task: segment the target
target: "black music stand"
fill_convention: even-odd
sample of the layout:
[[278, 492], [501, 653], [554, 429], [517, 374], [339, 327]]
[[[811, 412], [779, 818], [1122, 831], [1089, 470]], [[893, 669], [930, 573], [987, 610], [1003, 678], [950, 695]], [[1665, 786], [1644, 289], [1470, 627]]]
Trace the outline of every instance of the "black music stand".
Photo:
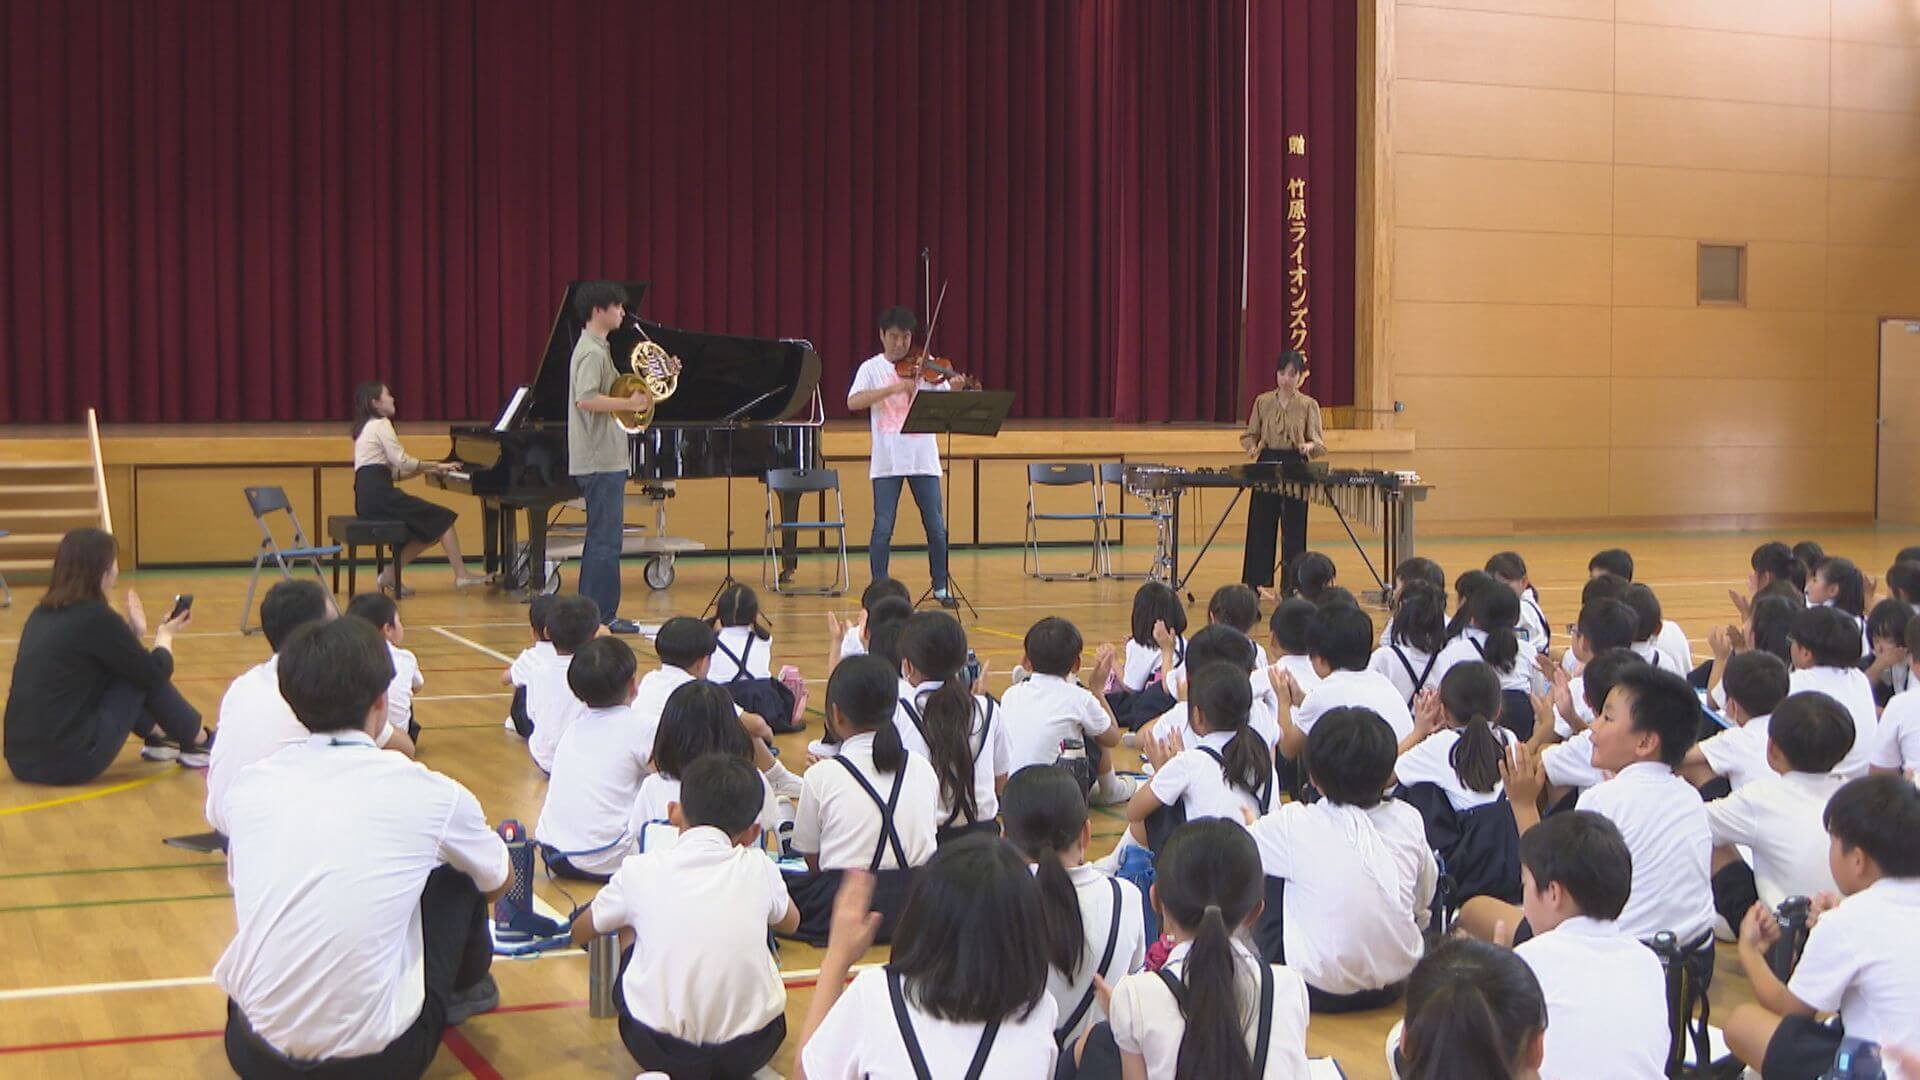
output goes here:
[[[944, 434], [946, 438], [944, 460], [951, 462], [951, 440], [954, 433], [995, 437], [1003, 427], [1015, 398], [1014, 391], [981, 391], [918, 392], [902, 425], [901, 434]], [[958, 584], [952, 570], [951, 549], [951, 532], [949, 528], [949, 554], [948, 589], [977, 620], [977, 611]], [[932, 584], [916, 603], [916, 608], [932, 595]], [[950, 495], [950, 484], [942, 494]]]
[[[723, 577], [703, 610], [702, 619], [712, 619], [718, 612], [718, 600], [729, 586], [737, 583], [733, 573], [733, 542], [734, 538], [732, 490], [735, 470], [735, 434], [742, 424], [742, 417], [779, 391], [768, 391], [723, 417], [720, 426], [726, 433], [727, 445], [726, 457], [727, 465], [725, 481], [726, 513], [725, 569]], [[769, 627], [773, 626], [773, 619], [762, 615]]]

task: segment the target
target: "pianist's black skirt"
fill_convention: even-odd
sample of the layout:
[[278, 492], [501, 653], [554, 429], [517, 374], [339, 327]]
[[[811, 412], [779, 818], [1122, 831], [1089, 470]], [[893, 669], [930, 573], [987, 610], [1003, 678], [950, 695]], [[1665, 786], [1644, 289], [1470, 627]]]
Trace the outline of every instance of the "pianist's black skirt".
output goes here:
[[457, 514], [451, 509], [428, 501], [401, 490], [394, 485], [391, 470], [383, 465], [369, 465], [358, 468], [355, 473], [355, 515], [364, 518], [403, 522], [414, 540], [433, 541], [444, 535], [454, 524]]

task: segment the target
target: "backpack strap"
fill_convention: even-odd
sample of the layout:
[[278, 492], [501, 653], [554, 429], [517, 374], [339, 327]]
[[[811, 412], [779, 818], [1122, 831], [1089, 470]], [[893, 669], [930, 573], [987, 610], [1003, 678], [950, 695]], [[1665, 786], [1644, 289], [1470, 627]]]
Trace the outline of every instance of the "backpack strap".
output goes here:
[[[1271, 775], [1257, 792], [1248, 792], [1256, 799], [1261, 816], [1264, 816], [1270, 808], [1274, 784]], [[1223, 755], [1211, 747], [1202, 745], [1195, 748], [1215, 760], [1222, 770], [1224, 779], [1226, 767]], [[1233, 786], [1231, 779], [1227, 780], [1229, 787]]]
[[[917, 1080], [931, 1080], [932, 1074], [912, 1023], [905, 997], [902, 979], [889, 964], [885, 969], [894, 1016], [912, 1067]], [[966, 1080], [980, 1080], [1000, 1026], [999, 1020], [985, 1026], [965, 1076]]]
[[905, 710], [914, 726], [919, 733], [923, 741], [931, 745], [928, 739], [924, 718], [922, 713], [910, 697], [902, 697], [897, 700], [901, 708]]
[[[1273, 1007], [1275, 995], [1275, 984], [1271, 966], [1261, 961], [1260, 995], [1255, 1043], [1254, 1076], [1264, 1076], [1271, 1045], [1273, 1022]], [[1188, 1013], [1187, 992], [1179, 978], [1164, 967], [1155, 972], [1175, 1000], [1184, 1019]]]
[[904, 767], [897, 771], [889, 796], [884, 800], [857, 766], [843, 756], [837, 755], [830, 759], [842, 765], [881, 811], [881, 832], [870, 866], [870, 872], [879, 873], [890, 845], [899, 868], [904, 869], [909, 865], [894, 819], [897, 806], [902, 792], [905, 773]]
[[1403, 650], [1397, 644], [1389, 646], [1413, 683], [1413, 692], [1408, 699], [1410, 705], [1413, 699], [1424, 687], [1437, 661], [1438, 653], [1429, 653], [1424, 668], [1416, 674], [1410, 661]]
[[[1116, 953], [1121, 920], [1122, 902], [1122, 892], [1116, 879], [1108, 878], [1112, 893], [1112, 910], [1106, 946], [1099, 962], [1092, 974], [1104, 978], [1109, 974], [1108, 969]], [[1090, 980], [1088, 987], [1075, 1007], [1054, 1033], [1056, 1043], [1063, 1043], [1072, 1031], [1085, 1016], [1096, 1000], [1096, 989]]]
[[1164, 966], [1154, 972], [1174, 999], [1184, 1019], [1187, 1011], [1187, 991], [1177, 976]]
[[1486, 655], [1485, 647], [1477, 640], [1467, 637], [1463, 633], [1463, 637], [1473, 648], [1483, 661]]
[[750, 630], [746, 645], [740, 654], [735, 654], [731, 649], [727, 647], [716, 633], [714, 641], [716, 648], [736, 664], [736, 673], [728, 680], [729, 684], [747, 680], [749, 677], [747, 667], [747, 657], [751, 654], [754, 637]]

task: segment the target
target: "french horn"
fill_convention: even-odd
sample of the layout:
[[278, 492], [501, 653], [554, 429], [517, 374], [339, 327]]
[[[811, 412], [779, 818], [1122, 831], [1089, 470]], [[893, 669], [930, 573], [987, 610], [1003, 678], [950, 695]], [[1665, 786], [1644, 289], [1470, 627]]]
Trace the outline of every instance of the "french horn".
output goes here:
[[619, 411], [612, 414], [615, 423], [628, 434], [639, 434], [649, 427], [657, 404], [673, 395], [677, 389], [679, 374], [673, 370], [670, 356], [660, 344], [644, 337], [635, 345], [629, 357], [629, 374], [617, 375], [608, 394], [616, 398], [630, 397], [636, 390], [644, 389], [652, 400], [644, 409]]

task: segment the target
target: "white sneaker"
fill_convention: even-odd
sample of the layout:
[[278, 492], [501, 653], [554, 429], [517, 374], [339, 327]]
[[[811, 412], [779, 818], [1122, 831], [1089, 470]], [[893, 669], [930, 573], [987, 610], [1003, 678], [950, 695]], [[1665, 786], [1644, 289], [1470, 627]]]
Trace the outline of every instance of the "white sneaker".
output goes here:
[[1011, 685], [1018, 685], [1024, 682], [1031, 677], [1031, 673], [1022, 666], [1016, 664], [1011, 670], [1010, 677]]
[[1105, 773], [1097, 778], [1090, 800], [1094, 805], [1114, 805], [1127, 802], [1131, 799], [1138, 789], [1140, 782], [1138, 778], [1131, 776], [1124, 776], [1113, 773]]
[[516, 730], [513, 718], [509, 715], [503, 719], [503, 729], [511, 732]]

